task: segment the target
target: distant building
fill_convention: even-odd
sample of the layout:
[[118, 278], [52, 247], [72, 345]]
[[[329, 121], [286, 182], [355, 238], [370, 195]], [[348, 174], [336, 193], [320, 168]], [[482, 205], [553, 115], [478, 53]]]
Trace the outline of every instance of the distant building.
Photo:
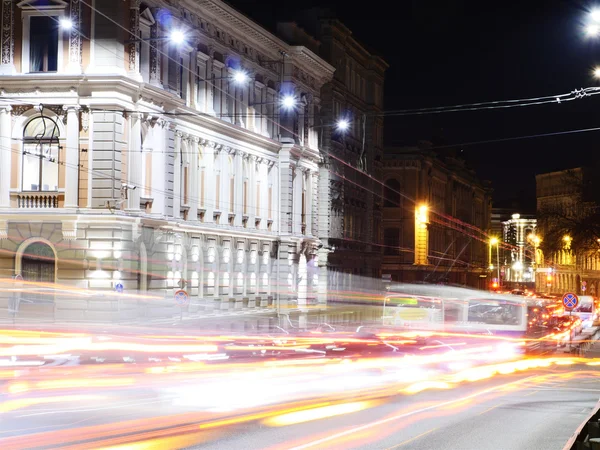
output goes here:
[[535, 253], [537, 238], [536, 232], [537, 228], [537, 221], [535, 218], [518, 214], [512, 214], [510, 219], [502, 222], [502, 246], [500, 260], [503, 286], [508, 288], [527, 287], [533, 288], [535, 284]]
[[473, 171], [468, 169], [461, 160], [450, 157], [440, 157], [428, 148], [429, 144], [425, 143], [418, 147], [394, 148], [386, 149], [384, 156], [384, 176], [385, 186], [383, 216], [383, 259], [382, 272], [396, 281], [415, 282], [422, 281], [465, 285], [486, 289], [489, 281], [488, 266], [488, 239], [486, 233], [490, 227], [491, 204], [489, 187], [478, 179]]
[[591, 244], [574, 241], [568, 230], [575, 225], [583, 223], [585, 216], [597, 206], [597, 202], [591, 201], [596, 190], [594, 184], [596, 177], [595, 171], [584, 168], [576, 168], [536, 175], [536, 186], [539, 236], [542, 242], [552, 240], [552, 252], [543, 253], [538, 251], [538, 267], [536, 281], [536, 290], [560, 294], [567, 292], [584, 293], [597, 296], [600, 289], [600, 255], [596, 247], [596, 236], [583, 236], [591, 240]]
[[354, 38], [351, 31], [325, 9], [313, 8], [294, 18], [298, 21], [278, 24], [278, 33], [286, 42], [307, 47], [335, 68], [333, 79], [321, 87], [319, 107], [321, 123], [317, 124], [323, 157], [319, 173], [319, 215], [318, 237], [323, 245], [318, 254], [318, 265], [327, 272], [329, 292], [354, 290], [378, 286], [381, 278], [381, 253], [380, 244], [383, 140], [383, 100], [384, 76], [388, 65], [379, 57], [373, 54]]

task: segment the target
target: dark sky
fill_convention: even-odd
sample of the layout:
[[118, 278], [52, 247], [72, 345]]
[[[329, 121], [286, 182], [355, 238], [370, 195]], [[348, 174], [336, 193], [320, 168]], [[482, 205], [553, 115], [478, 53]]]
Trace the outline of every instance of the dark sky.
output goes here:
[[[296, 6], [277, 0], [228, 0], [231, 4], [268, 28], [277, 20], [294, 19], [294, 7], [329, 6], [353, 32], [354, 36], [385, 59], [391, 67], [386, 74], [385, 111], [562, 94], [580, 88], [597, 85], [590, 73], [593, 66], [600, 63], [600, 39], [595, 42], [584, 37], [582, 31], [591, 3], [557, 0], [527, 1], [418, 0], [393, 2], [377, 0], [355, 4], [348, 1], [334, 0], [319, 2], [307, 0]], [[422, 139], [455, 145], [477, 141], [541, 134], [600, 126], [600, 96], [567, 103], [488, 111], [465, 112], [415, 116], [386, 117], [385, 145], [411, 145]], [[480, 177], [492, 181], [494, 203], [498, 206], [509, 206], [524, 212], [535, 209], [535, 174], [596, 163], [600, 158], [600, 131], [476, 145], [463, 146], [461, 154]]]

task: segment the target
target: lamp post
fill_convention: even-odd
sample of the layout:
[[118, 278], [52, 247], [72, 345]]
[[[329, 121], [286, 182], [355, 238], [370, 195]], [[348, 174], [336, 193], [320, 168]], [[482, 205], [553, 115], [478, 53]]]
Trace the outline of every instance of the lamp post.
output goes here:
[[490, 266], [492, 266], [491, 262], [492, 260], [492, 247], [495, 245], [497, 248], [497, 265], [496, 270], [497, 268], [498, 287], [501, 288], [502, 285], [500, 277], [500, 269], [499, 248], [499, 239], [496, 237], [491, 237], [489, 243], [489, 258]]

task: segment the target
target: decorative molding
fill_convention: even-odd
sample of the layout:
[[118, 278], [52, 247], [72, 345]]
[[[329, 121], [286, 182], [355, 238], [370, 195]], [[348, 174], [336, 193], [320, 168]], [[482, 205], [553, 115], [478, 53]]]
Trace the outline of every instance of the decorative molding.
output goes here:
[[[140, 15], [140, 6], [141, 0], [130, 0], [130, 35], [135, 37], [136, 40], [139, 36], [140, 27], [139, 23]], [[129, 71], [135, 73], [139, 73], [139, 69], [140, 41], [133, 41], [129, 43]]]
[[89, 129], [89, 123], [90, 113], [88, 108], [84, 108], [82, 111], [81, 116], [81, 127], [83, 131], [87, 132]]
[[20, 116], [26, 112], [27, 111], [33, 108], [33, 105], [16, 105], [12, 106], [13, 116]]
[[[150, 72], [150, 84], [157, 86], [161, 84], [161, 55], [159, 55], [159, 41], [157, 40], [159, 36], [159, 26], [157, 21], [150, 28], [150, 36], [152, 40], [150, 46], [149, 44], [150, 62], [149, 60], [150, 66], [149, 68]], [[153, 9], [152, 12], [156, 18], [156, 9]]]
[[80, 67], [82, 63], [82, 50], [81, 27], [80, 4], [80, 0], [70, 0], [70, 19], [72, 23], [69, 39], [69, 63]]
[[75, 240], [77, 237], [77, 222], [75, 221], [62, 221], [62, 231], [63, 239], [66, 240]]
[[1, 43], [1, 64], [13, 64], [14, 58], [14, 0], [2, 0], [2, 18]]

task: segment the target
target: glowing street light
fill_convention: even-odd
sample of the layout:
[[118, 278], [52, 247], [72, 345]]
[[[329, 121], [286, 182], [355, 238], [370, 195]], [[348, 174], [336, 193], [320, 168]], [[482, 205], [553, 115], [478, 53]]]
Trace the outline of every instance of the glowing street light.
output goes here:
[[245, 83], [248, 79], [249, 78], [247, 74], [242, 70], [238, 70], [234, 72], [233, 77], [234, 82], [239, 85]]
[[490, 244], [491, 246], [498, 245], [499, 241], [499, 239], [495, 237], [492, 237], [490, 240]]
[[284, 108], [289, 110], [295, 107], [297, 102], [295, 97], [292, 95], [287, 94], [283, 97], [281, 103], [283, 107]]
[[336, 126], [337, 130], [343, 132], [347, 131], [350, 125], [349, 121], [345, 119], [340, 119], [336, 124]]
[[590, 12], [589, 16], [592, 20], [596, 22], [600, 22], [600, 9], [596, 8]]
[[589, 37], [597, 37], [600, 33], [600, 26], [596, 24], [588, 24], [585, 28], [585, 34]]
[[62, 17], [59, 22], [60, 28], [62, 28], [64, 30], [71, 30], [73, 26], [73, 24], [72, 20], [66, 17]]
[[185, 34], [180, 30], [173, 30], [170, 35], [170, 39], [173, 43], [178, 45], [183, 43], [184, 41], [185, 43]]
[[592, 70], [592, 74], [594, 78], [599, 79], [600, 79], [600, 67], [596, 67]]

